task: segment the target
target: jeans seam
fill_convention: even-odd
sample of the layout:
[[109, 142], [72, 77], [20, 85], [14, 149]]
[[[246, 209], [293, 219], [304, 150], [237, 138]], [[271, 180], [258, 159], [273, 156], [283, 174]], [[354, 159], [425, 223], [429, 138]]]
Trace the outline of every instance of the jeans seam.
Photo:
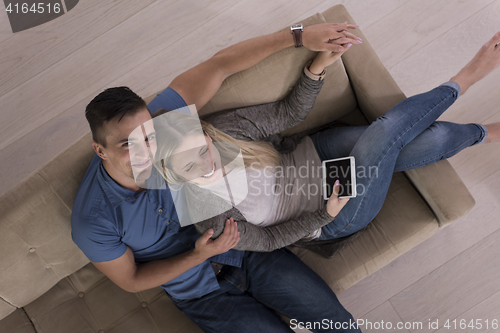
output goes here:
[[236, 271], [236, 272], [231, 273], [237, 275], [237, 278], [242, 281], [239, 285], [235, 283], [231, 277], [232, 276], [221, 275], [221, 277], [235, 287], [241, 291], [244, 291], [246, 288], [246, 280], [241, 272]]
[[[379, 167], [381, 162], [382, 162], [389, 152], [394, 146], [401, 138], [403, 136], [421, 121], [424, 119], [433, 111], [439, 106], [453, 96], [448, 96], [439, 101], [436, 105], [423, 116], [419, 119], [402, 134], [397, 138], [387, 150], [385, 154], [380, 159], [377, 167]], [[355, 219], [366, 196], [363, 196], [359, 205], [350, 221], [344, 228], [344, 229], [334, 234], [333, 236], [336, 236], [347, 229], [352, 223]], [[456, 93], [456, 90], [452, 88], [447, 86], [442, 86], [449, 89], [452, 93]], [[370, 181], [368, 185], [368, 190], [374, 182]]]
[[474, 125], [480, 129], [482, 133], [482, 137], [480, 141], [476, 144], [484, 143], [486, 141], [488, 134], [488, 132], [485, 126], [481, 124], [475, 123], [472, 124]]
[[[444, 87], [450, 90], [454, 93], [458, 95], [459, 95], [459, 91], [452, 86], [447, 84], [445, 84], [451, 81], [446, 82], [446, 83], [440, 85], [439, 87]], [[461, 91], [460, 92], [461, 94]]]
[[429, 161], [439, 158], [453, 151], [458, 149], [468, 142], [467, 141], [481, 137], [479, 136], [481, 135], [476, 135], [478, 136], [470, 137], [468, 140], [464, 141], [457, 146], [445, 152], [444, 153], [425, 160], [419, 163], [416, 163], [409, 165], [406, 166], [400, 170], [396, 171], [395, 169], [395, 172], [400, 172], [409, 170], [415, 168], [415, 166], [423, 165]]

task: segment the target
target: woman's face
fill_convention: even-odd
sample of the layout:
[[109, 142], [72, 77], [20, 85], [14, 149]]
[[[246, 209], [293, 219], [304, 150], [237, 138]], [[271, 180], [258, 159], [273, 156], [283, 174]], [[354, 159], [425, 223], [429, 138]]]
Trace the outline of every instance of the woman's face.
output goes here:
[[174, 152], [170, 158], [170, 166], [175, 173], [190, 182], [199, 185], [204, 185], [216, 183], [223, 178], [221, 167], [221, 160], [220, 155], [217, 149], [213, 144], [212, 139], [207, 135], [191, 135], [186, 137], [178, 148]]

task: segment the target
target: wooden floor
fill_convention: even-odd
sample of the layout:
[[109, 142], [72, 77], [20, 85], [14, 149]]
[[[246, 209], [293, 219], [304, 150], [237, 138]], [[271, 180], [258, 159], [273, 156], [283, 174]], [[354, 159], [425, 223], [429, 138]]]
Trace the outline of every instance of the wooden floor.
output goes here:
[[[52, 22], [12, 35], [5, 12], [0, 12], [0, 196], [89, 131], [82, 111], [91, 98], [107, 86], [127, 85], [144, 97], [164, 87], [178, 74], [206, 59], [221, 49], [244, 39], [272, 32], [339, 3], [345, 5], [396, 81], [407, 95], [422, 92], [446, 81], [470, 59], [484, 42], [500, 29], [500, 0], [272, 0], [174, 0], [81, 0], [75, 9]], [[339, 299], [354, 316], [375, 323], [422, 322], [423, 327], [389, 331], [397, 332], [495, 332], [491, 325], [493, 319], [500, 320], [500, 143], [469, 148], [450, 160], [478, 202], [472, 212], [388, 265], [339, 295]], [[500, 69], [469, 90], [441, 119], [463, 123], [500, 121]], [[443, 327], [447, 319], [482, 322], [482, 329]], [[429, 328], [429, 322], [439, 322], [439, 329]], [[363, 332], [384, 332], [384, 329], [368, 329]]]

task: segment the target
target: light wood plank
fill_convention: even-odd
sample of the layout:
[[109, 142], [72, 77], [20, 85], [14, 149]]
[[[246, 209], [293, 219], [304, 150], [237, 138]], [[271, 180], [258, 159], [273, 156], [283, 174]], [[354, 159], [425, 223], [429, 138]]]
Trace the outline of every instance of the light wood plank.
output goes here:
[[[335, 4], [340, 4], [344, 5], [349, 13], [364, 32], [369, 31], [374, 23], [379, 22], [384, 17], [410, 0], [373, 0], [369, 1], [357, 0], [339, 0], [334, 2], [330, 0], [326, 0], [298, 17], [297, 22], [314, 14], [319, 12], [320, 13], [330, 8]], [[372, 42], [371, 38], [369, 42]]]
[[[461, 152], [450, 159], [450, 162], [464, 182], [471, 192], [476, 195], [480, 195], [484, 185], [488, 185], [486, 180], [499, 171], [499, 167], [500, 163], [499, 156], [495, 154], [495, 151], [498, 146], [497, 144], [481, 144], [481, 145], [470, 147]], [[474, 188], [478, 185], [480, 190]], [[454, 162], [460, 160], [460, 164]], [[477, 197], [475, 201], [480, 201]]]
[[[41, 125], [35, 130], [0, 151], [0, 174], [5, 175], [9, 177], [2, 177], [0, 184], [0, 195], [2, 195], [25, 179], [30, 174], [34, 172], [60, 153], [69, 145], [76, 141], [88, 132], [89, 128], [83, 113], [86, 103], [82, 102], [74, 106], [74, 110], [80, 111], [68, 114], [66, 111], [51, 121]], [[93, 149], [89, 145], [88, 149]]]
[[[482, 45], [492, 37], [500, 28], [500, 22], [498, 18], [500, 14], [500, 1], [496, 0], [492, 3], [428, 44], [417, 52], [390, 68], [389, 71], [405, 94], [409, 96], [431, 89], [440, 84], [447, 81], [454, 75], [472, 58]], [[457, 106], [465, 102], [470, 98], [474, 98], [475, 92], [481, 89], [482, 81], [475, 86], [457, 102]], [[483, 82], [487, 82], [495, 77], [498, 83], [498, 70]]]
[[4, 40], [11, 36], [13, 34], [7, 14], [8, 13], [4, 10], [4, 7], [0, 7], [3, 10], [0, 10], [0, 43]]
[[500, 225], [492, 222], [498, 212], [491, 201], [477, 200], [476, 205], [469, 214], [456, 221], [452, 225], [440, 230], [433, 236], [395, 260], [385, 267], [362, 280], [339, 295], [339, 299], [344, 306], [350, 310], [355, 317], [361, 317], [384, 302], [455, 257], [457, 255], [485, 238], [492, 233], [500, 229]]
[[[471, 174], [490, 173], [490, 176], [469, 188], [476, 201], [476, 205], [470, 213], [446, 228], [441, 230], [434, 236], [402, 256], [387, 266], [366, 278], [339, 295], [339, 299], [348, 309], [352, 309], [355, 316], [361, 316], [375, 307], [425, 276], [450, 260], [458, 254], [475, 244], [479, 244], [486, 237], [499, 229], [498, 218], [500, 214], [500, 175], [498, 171], [500, 165], [497, 160], [497, 163], [491, 163], [491, 168], [496, 171], [490, 171], [487, 166], [472, 171]], [[467, 173], [458, 168], [457, 170], [466, 184], [470, 183], [467, 177]], [[498, 160], [498, 155], [491, 154], [484, 157]], [[481, 148], [487, 148], [487, 144], [482, 147], [469, 148], [469, 152]], [[471, 170], [478, 164], [473, 162]], [[494, 144], [489, 146], [494, 149]]]
[[0, 96], [4, 95], [9, 91], [25, 82], [50, 67], [116, 26], [155, 1], [153, 0], [144, 0], [140, 1], [130, 0], [123, 0], [119, 2], [108, 0], [93, 1], [89, 0], [81, 0], [78, 4], [78, 10], [73, 10], [54, 20], [28, 30], [16, 33], [11, 33], [9, 37], [1, 42], [0, 55], [0, 74]]
[[[220, 50], [238, 42], [251, 38], [275, 32], [297, 21], [293, 13], [305, 11], [319, 0], [305, 2], [300, 0], [290, 0], [285, 8], [280, 2], [271, 2], [267, 0], [255, 0], [250, 3], [246, 2], [240, 2], [232, 8], [219, 15], [216, 20], [212, 20], [177, 42], [168, 46], [149, 59], [131, 70], [118, 79], [111, 82], [111, 86], [126, 84], [143, 96], [147, 96], [167, 87], [170, 82], [178, 75], [188, 69], [207, 59]], [[230, 34], [221, 35], [221, 31], [230, 31]], [[165, 61], [172, 65], [165, 67]], [[202, 52], [196, 52], [199, 48]]]
[[[360, 324], [359, 328], [365, 333], [376, 333], [388, 331], [392, 332], [405, 333], [409, 333], [410, 331], [404, 328], [406, 323], [403, 322], [390, 303], [386, 301], [365, 315], [359, 318], [355, 318]], [[402, 329], [398, 329], [399, 326]], [[411, 323], [408, 325], [412, 325]]]
[[[483, 301], [473, 307], [464, 313], [455, 318], [449, 318], [450, 322], [451, 328], [443, 327], [446, 321], [439, 324], [440, 329], [434, 332], [436, 333], [443, 333], [452, 331], [459, 333], [473, 332], [477, 333], [494, 331], [498, 332], [500, 327], [500, 312], [494, 310], [500, 309], [500, 292], [497, 292]], [[492, 323], [494, 326], [494, 319], [498, 325], [496, 329], [492, 329]], [[457, 329], [455, 329], [455, 324], [451, 321], [456, 320]], [[465, 323], [465, 326], [460, 326], [461, 322]], [[470, 324], [472, 326], [466, 326]], [[466, 327], [463, 329], [460, 327]]]
[[[477, 304], [500, 290], [498, 282], [500, 278], [500, 259], [498, 255], [500, 251], [500, 231], [497, 231], [478, 244], [467, 250], [390, 299], [390, 302], [401, 317], [406, 321], [430, 320], [444, 322], [448, 319], [455, 318], [471, 308], [471, 305]], [[425, 327], [417, 332], [433, 332], [433, 330]], [[416, 333], [418, 330], [409, 330]]]
[[[376, 333], [389, 331], [396, 333], [409, 333], [410, 331], [404, 328], [404, 325], [411, 325], [407, 327], [416, 327], [413, 323], [405, 324], [402, 320], [388, 301], [387, 301], [374, 309], [364, 316], [359, 318], [353, 318], [359, 324], [359, 328], [365, 333]], [[310, 333], [310, 331], [304, 327], [302, 328], [296, 328], [292, 330], [297, 333]], [[397, 327], [403, 327], [400, 329]]]
[[[287, 11], [283, 12], [280, 8], [283, 4], [262, 0], [250, 2], [242, 2], [215, 17], [209, 18], [199, 27], [184, 37], [170, 45], [165, 43], [164, 48], [148, 59], [142, 64], [136, 64], [124, 75], [115, 80], [111, 74], [109, 81], [89, 94], [69, 108], [46, 123], [40, 125], [26, 135], [0, 151], [0, 171], [11, 175], [6, 181], [0, 184], [0, 193], [4, 193], [35, 170], [52, 159], [55, 155], [88, 131], [88, 126], [83, 116], [84, 107], [91, 99], [105, 87], [123, 85], [129, 86], [142, 96], [147, 96], [167, 86], [174, 77], [209, 57], [221, 49], [242, 40], [253, 37], [273, 32], [296, 21], [293, 17], [298, 13], [306, 12], [314, 2], [307, 3], [297, 0], [290, 2]], [[120, 75], [114, 75], [119, 77], [124, 72], [116, 70]], [[81, 79], [78, 84], [86, 84]], [[261, 8], [257, 14], [255, 8]], [[239, 17], [237, 23], [234, 17]]]
[[431, 42], [442, 43], [447, 41], [440, 36], [450, 30], [454, 30], [455, 26], [495, 1], [496, 0], [478, 0], [468, 1], [452, 0], [448, 1], [420, 0], [407, 2], [371, 26], [366, 36], [374, 45], [375, 50], [389, 70], [413, 54], [422, 55], [421, 51], [429, 48]]
[[[0, 151], [0, 155], [6, 157], [0, 160], [0, 171], [12, 175], [4, 182], [0, 183], [0, 193], [4, 193], [32, 172], [47, 162], [66, 147], [88, 131], [88, 125], [83, 116], [84, 107], [91, 99], [105, 87], [123, 85], [129, 86], [142, 96], [146, 96], [162, 88], [166, 87], [175, 76], [190, 68], [225, 47], [241, 40], [273, 32], [295, 21], [289, 17], [296, 11], [306, 10], [310, 5], [298, 0], [289, 8], [294, 10], [286, 13], [282, 16], [279, 15], [280, 4], [261, 0], [257, 4], [261, 11], [257, 16], [252, 9], [257, 3], [243, 2], [226, 14], [221, 12], [222, 17], [212, 18], [186, 36], [171, 45], [165, 44], [165, 48], [141, 65], [134, 66], [132, 70], [117, 81], [109, 82], [101, 88], [92, 92], [83, 99], [47, 123], [41, 125], [27, 135]], [[242, 17], [242, 13], [249, 13], [241, 20], [244, 24], [238, 24], [234, 21], [234, 17]], [[221, 30], [227, 33], [221, 39]], [[170, 66], [164, 66], [167, 60]]]
[[[199, 20], [199, 11], [203, 11], [205, 19], [213, 18], [232, 6], [232, 2], [228, 0], [218, 0], [207, 2], [190, 0], [181, 2], [175, 1], [159, 1], [154, 3], [88, 44], [79, 52], [74, 53], [9, 92], [0, 98], [0, 102], [3, 106], [2, 113], [3, 121], [0, 125], [0, 150], [11, 143], [85, 98], [104, 87], [111, 81], [137, 65], [145, 61], [169, 44], [184, 37], [202, 24]], [[149, 29], [138, 29], [144, 22], [148, 23]], [[168, 13], [177, 13], [170, 16], [166, 19]], [[182, 22], [191, 22], [187, 27]]]
[[[296, 2], [291, 6], [287, 6], [287, 12], [280, 12], [280, 2], [243, 3], [238, 10], [234, 10], [230, 13], [236, 17], [244, 13], [248, 13], [247, 18], [241, 22], [236, 22], [230, 17], [222, 19], [218, 17], [217, 22], [224, 22], [229, 19], [230, 24], [225, 24], [225, 34], [220, 39], [221, 29], [212, 29], [210, 34], [206, 34], [203, 28], [199, 28], [193, 32], [181, 41], [186, 40], [180, 47], [170, 47], [166, 44], [167, 48], [159, 52], [158, 56], [147, 60], [144, 64], [131, 70], [128, 76], [115, 81], [114, 85], [121, 84], [128, 85], [132, 87], [144, 96], [148, 95], [167, 85], [178, 74], [205, 59], [210, 55], [208, 49], [213, 53], [224, 47], [243, 39], [257, 36], [277, 30], [287, 25], [324, 10], [337, 3], [344, 3], [355, 10], [351, 13], [354, 17], [361, 16], [366, 18], [358, 24], [370, 24], [379, 17], [383, 16], [407, 0], [384, 0], [386, 5], [382, 6], [379, 1], [369, 5], [360, 0], [351, 0], [347, 1], [335, 1]], [[82, 115], [82, 111], [87, 102], [104, 87], [114, 84], [109, 83], [99, 88], [71, 107], [44, 124], [40, 124], [31, 132], [13, 141], [11, 145], [0, 151], [0, 172], [7, 172], [10, 176], [6, 181], [0, 185], [0, 193], [4, 193], [35, 170], [53, 158], [59, 152], [83, 135], [89, 129]], [[88, 9], [85, 13], [86, 17], [100, 14]], [[149, 86], [145, 88], [140, 86], [140, 82], [148, 82]], [[168, 61], [169, 66], [165, 66], [165, 54], [169, 54]], [[368, 6], [371, 15], [364, 14]], [[211, 21], [205, 18], [204, 26]], [[183, 58], [185, 54], [190, 55], [188, 59]], [[90, 61], [97, 56], [90, 56]], [[255, 22], [260, 23], [255, 28]], [[199, 45], [200, 39], [204, 45]], [[256, 14], [256, 7], [260, 9]], [[79, 83], [85, 85], [85, 81]], [[198, 37], [203, 34], [203, 38]]]

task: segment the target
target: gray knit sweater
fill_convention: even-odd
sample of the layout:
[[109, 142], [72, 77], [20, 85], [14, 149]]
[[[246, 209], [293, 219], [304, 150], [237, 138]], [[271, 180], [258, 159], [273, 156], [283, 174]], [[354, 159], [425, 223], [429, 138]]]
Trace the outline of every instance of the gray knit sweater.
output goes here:
[[[259, 141], [268, 141], [281, 153], [294, 151], [298, 141], [308, 133], [304, 132], [286, 138], [282, 137], [279, 133], [298, 124], [305, 119], [312, 108], [324, 81], [314, 81], [302, 73], [301, 77], [290, 93], [283, 99], [276, 102], [231, 110], [223, 111], [201, 118], [225, 133], [237, 139]], [[199, 233], [203, 233], [208, 229], [213, 228], [214, 232], [213, 238], [218, 237], [223, 231], [226, 220], [231, 217], [238, 222], [238, 229], [242, 238], [234, 249], [267, 252], [290, 245], [308, 236], [313, 232], [332, 221], [333, 217], [329, 215], [325, 206], [317, 211], [303, 214], [297, 218], [266, 227], [260, 227], [246, 221], [240, 211], [234, 207], [219, 215], [194, 224]], [[194, 202], [189, 208], [193, 215], [199, 213], [201, 217], [204, 212], [196, 212], [196, 207], [207, 207], [206, 200], [212, 205], [228, 206], [228, 203], [196, 186], [190, 186], [190, 191], [194, 192], [192, 198], [204, 198], [205, 203], [197, 206]]]

